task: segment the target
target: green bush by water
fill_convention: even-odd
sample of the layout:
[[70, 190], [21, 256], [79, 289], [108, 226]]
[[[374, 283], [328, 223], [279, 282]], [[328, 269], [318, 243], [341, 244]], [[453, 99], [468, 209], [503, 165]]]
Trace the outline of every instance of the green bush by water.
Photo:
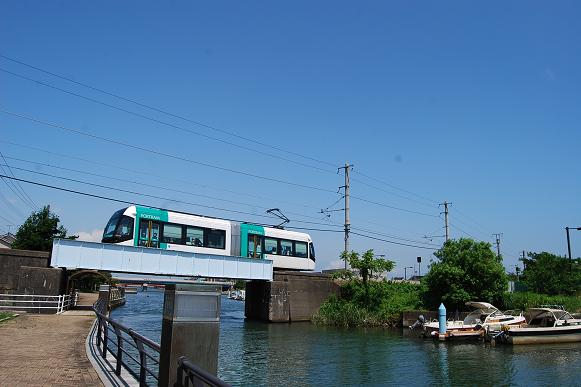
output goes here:
[[321, 307], [318, 314], [313, 317], [313, 323], [320, 325], [329, 325], [349, 327], [354, 326], [397, 326], [401, 324], [402, 311], [418, 309], [422, 307], [420, 299], [420, 286], [409, 283], [397, 283], [389, 281], [369, 282], [367, 287], [357, 280], [352, 280], [341, 285], [341, 296], [328, 299]]
[[543, 305], [561, 305], [568, 311], [572, 313], [581, 312], [581, 297], [577, 296], [573, 296], [557, 295], [553, 296], [529, 292], [523, 292], [521, 293], [505, 293], [502, 307], [506, 310], [510, 309], [525, 310], [529, 308], [536, 307]]

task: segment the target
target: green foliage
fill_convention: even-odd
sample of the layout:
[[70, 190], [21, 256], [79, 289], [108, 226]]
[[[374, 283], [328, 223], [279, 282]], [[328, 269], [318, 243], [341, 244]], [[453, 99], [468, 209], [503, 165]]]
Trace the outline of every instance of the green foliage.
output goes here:
[[466, 301], [486, 301], [494, 304], [502, 301], [504, 293], [508, 287], [508, 283], [501, 257], [497, 257], [491, 248], [491, 244], [484, 242], [477, 242], [471, 239], [460, 238], [462, 239], [447, 241], [442, 248], [434, 253], [438, 261], [431, 264], [429, 273], [422, 279], [422, 290], [424, 303], [429, 307], [436, 308], [442, 301], [448, 308], [464, 309]]
[[514, 293], [507, 293], [504, 294], [503, 303], [499, 306], [506, 310], [508, 309], [525, 310], [534, 307], [538, 307], [542, 305], [561, 305], [568, 311], [572, 313], [581, 312], [581, 297], [560, 295], [552, 296], [530, 292]]
[[360, 257], [359, 254], [353, 251], [349, 253], [345, 250], [341, 255], [341, 259], [347, 262], [350, 267], [357, 270], [364, 284], [367, 284], [369, 278], [373, 276], [373, 272], [377, 275], [382, 273], [391, 271], [395, 266], [395, 262], [379, 257], [375, 257], [372, 249], [368, 250]]
[[52, 248], [52, 242], [54, 238], [61, 238], [76, 239], [78, 236], [66, 236], [67, 230], [61, 225], [59, 225], [60, 220], [58, 216], [50, 211], [50, 206], [47, 205], [38, 211], [32, 213], [24, 223], [19, 228], [15, 236], [15, 240], [11, 248], [18, 249], [44, 251], [50, 251]]
[[373, 278], [374, 273], [378, 275], [386, 271], [389, 272], [394, 268], [395, 264], [394, 262], [380, 257], [375, 257], [372, 249], [368, 249], [360, 258], [359, 254], [353, 251], [350, 254], [345, 251], [341, 254], [341, 259], [347, 262], [351, 267], [353, 269], [357, 270], [362, 282], [364, 291], [363, 293], [365, 298], [364, 303], [366, 305], [370, 303], [370, 298], [368, 282], [370, 278]]
[[581, 259], [578, 258], [571, 261], [568, 258], [545, 252], [539, 253], [529, 253], [527, 258], [522, 259], [525, 267], [523, 272], [522, 279], [529, 289], [535, 292], [554, 295], [561, 294], [573, 294], [581, 289]]
[[234, 285], [234, 289], [239, 290], [244, 290], [246, 287], [246, 281], [241, 280], [237, 280]]
[[313, 322], [320, 325], [351, 326], [396, 326], [401, 324], [401, 315], [403, 311], [421, 308], [420, 293], [420, 287], [416, 284], [381, 281], [369, 281], [367, 288], [360, 280], [351, 280], [343, 285], [341, 289], [341, 297], [332, 297], [322, 305], [317, 315], [313, 316]]

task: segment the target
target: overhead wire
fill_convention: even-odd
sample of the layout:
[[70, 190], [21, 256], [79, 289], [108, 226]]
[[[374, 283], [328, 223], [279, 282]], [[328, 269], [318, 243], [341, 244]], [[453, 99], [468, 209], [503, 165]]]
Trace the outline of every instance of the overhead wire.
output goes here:
[[405, 212], [411, 213], [424, 216], [437, 218], [439, 216], [432, 214], [411, 210], [399, 207], [388, 205], [387, 204], [374, 201], [362, 198], [358, 196], [350, 195], [350, 199], [355, 199], [360, 201], [375, 205], [392, 209]]
[[[119, 165], [115, 165], [96, 161], [80, 157], [65, 154], [27, 145], [17, 143], [0, 139], [0, 142], [23, 148], [45, 153], [72, 160], [80, 161], [102, 167], [120, 170], [136, 174], [177, 182], [181, 184], [188, 184], [207, 189], [225, 192], [237, 195], [245, 196], [257, 199], [266, 200], [272, 200], [274, 199], [260, 195], [250, 194], [246, 192], [236, 191], [194, 182], [190, 180], [185, 180], [161, 175], [148, 171], [147, 172], [124, 167]], [[276, 201], [300, 207], [314, 209], [318, 209], [318, 207], [296, 202], [288, 201], [277, 198]], [[34, 161], [20, 159], [20, 161], [35, 163]], [[47, 165], [46, 163], [42, 163], [43, 165]]]
[[[212, 136], [187, 128], [157, 119], [134, 111], [110, 104], [106, 102], [58, 87], [54, 85], [13, 72], [0, 67], [0, 71], [22, 79], [26, 80], [35, 84], [40, 85], [98, 104], [147, 120], [205, 138], [256, 153], [260, 153], [270, 157], [279, 159], [299, 165], [330, 173], [335, 173], [334, 171], [298, 161], [243, 145], [237, 144], [227, 140]], [[271, 145], [261, 143], [264, 147], [273, 148]], [[247, 141], [258, 143], [248, 138], [243, 137]], [[205, 127], [214, 129], [212, 126], [202, 125]], [[308, 158], [302, 155], [299, 155], [304, 158]], [[308, 159], [315, 160], [313, 157]], [[296, 155], [295, 152], [289, 152]], [[281, 148], [276, 149], [281, 151]], [[330, 164], [334, 167], [336, 165]]]
[[337, 166], [333, 163], [296, 152], [286, 150], [275, 145], [263, 143], [253, 138], [249, 138], [228, 130], [222, 129], [212, 125], [207, 124], [161, 109], [109, 91], [73, 79], [38, 67], [17, 59], [0, 54], [0, 57], [13, 62], [52, 76], [75, 84], [101, 93], [136, 105], [171, 117], [180, 119], [205, 128], [228, 135], [256, 144], [269, 147], [292, 155], [333, 167]]
[[68, 127], [59, 124], [53, 123], [22, 114], [13, 112], [0, 108], [0, 112], [51, 127], [56, 128], [87, 137], [129, 148], [153, 154], [164, 157], [210, 168], [222, 171], [246, 176], [262, 180], [313, 190], [324, 192], [335, 193], [334, 190], [327, 189], [298, 183], [265, 176], [258, 175], [248, 172], [233, 169], [191, 159], [185, 157], [179, 156], [136, 145], [86, 132], [81, 130]]
[[[116, 198], [79, 191], [56, 186], [24, 179], [13, 177], [6, 175], [0, 175], [2, 177], [14, 180], [47, 188], [53, 189], [85, 196], [124, 204], [144, 206], [154, 208], [160, 208], [160, 207], [147, 204], [143, 204]], [[434, 250], [436, 249], [423, 246], [418, 246], [397, 242], [387, 240], [354, 232], [352, 233], [359, 236], [392, 244], [400, 245], [417, 248]], [[340, 230], [307, 228], [295, 227], [293, 226], [288, 228], [297, 229], [330, 232], [343, 232]], [[232, 221], [245, 222], [241, 220], [229, 219], [224, 219]], [[259, 214], [248, 214], [255, 216]]]
[[[33, 207], [37, 209], [38, 207], [34, 201], [23, 188], [20, 184], [19, 182], [15, 182], [11, 181], [17, 189], [26, 199]], [[0, 155], [4, 161], [8, 170], [11, 175], [15, 177], [15, 176], [10, 166], [7, 162], [5, 158], [3, 153], [0, 150]], [[4, 168], [2, 168], [2, 171], [4, 171]]]

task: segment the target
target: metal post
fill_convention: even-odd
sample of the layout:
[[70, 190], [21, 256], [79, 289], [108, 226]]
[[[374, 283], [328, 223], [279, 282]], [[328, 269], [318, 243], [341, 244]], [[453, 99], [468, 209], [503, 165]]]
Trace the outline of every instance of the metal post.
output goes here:
[[444, 211], [445, 219], [444, 217], [445, 223], [445, 241], [448, 241], [449, 239], [449, 231], [448, 212], [448, 206], [453, 203], [450, 203], [446, 201], [443, 203], [441, 203], [439, 204], [444, 206]]
[[[345, 163], [345, 168], [344, 166], [345, 174], [345, 222], [344, 227], [345, 237], [344, 235], [345, 241], [345, 248], [344, 250], [348, 255], [349, 251], [349, 244], [350, 222], [350, 181], [349, 174], [351, 166], [349, 163]], [[345, 260], [345, 269], [347, 269], [347, 260]]]
[[565, 227], [566, 231], [567, 241], [568, 255], [568, 257], [571, 261], [572, 257], [571, 252], [570, 240], [569, 227]]
[[217, 374], [221, 293], [221, 287], [214, 285], [166, 285], [164, 301], [164, 308], [162, 324], [161, 345], [158, 386], [163, 387], [175, 386], [178, 371], [178, 360], [181, 356], [185, 356], [198, 366], [213, 375]]

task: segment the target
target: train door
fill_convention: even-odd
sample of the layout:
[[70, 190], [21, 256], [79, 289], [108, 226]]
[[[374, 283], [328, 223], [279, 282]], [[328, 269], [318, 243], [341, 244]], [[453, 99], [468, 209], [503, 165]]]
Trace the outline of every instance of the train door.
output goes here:
[[262, 246], [263, 242], [263, 236], [254, 234], [249, 234], [248, 237], [248, 250], [247, 248], [249, 258], [263, 258]]
[[159, 248], [160, 225], [159, 222], [154, 221], [150, 220], [141, 219], [139, 229], [139, 246], [155, 248]]

